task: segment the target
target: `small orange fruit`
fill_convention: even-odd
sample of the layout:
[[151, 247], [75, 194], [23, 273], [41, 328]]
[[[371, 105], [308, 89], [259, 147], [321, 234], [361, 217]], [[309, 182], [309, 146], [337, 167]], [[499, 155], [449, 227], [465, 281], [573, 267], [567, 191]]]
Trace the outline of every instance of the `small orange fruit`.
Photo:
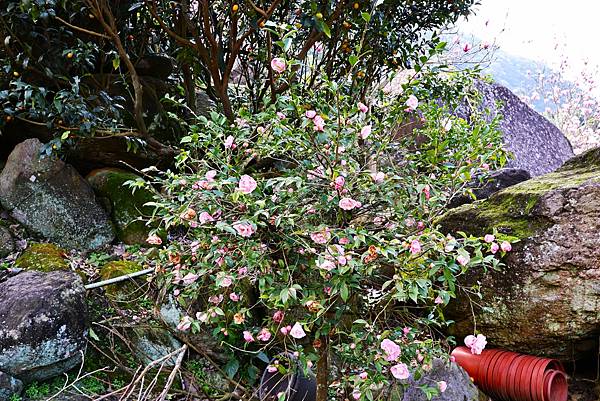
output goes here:
[[5, 119], [6, 122], [9, 123], [13, 120], [13, 117], [9, 115], [10, 116], [6, 116]]
[[265, 21], [263, 20], [262, 19], [259, 23], [259, 27], [262, 28], [265, 26]]
[[67, 59], [72, 59], [74, 56], [75, 55], [71, 52], [70, 52], [66, 54]]
[[349, 22], [345, 21], [343, 22], [343, 26], [345, 29], [349, 29], [351, 28], [351, 24]]
[[13, 74], [14, 77], [19, 77], [20, 75], [20, 73], [18, 71], [14, 71]]
[[356, 1], [353, 5], [353, 8], [357, 10], [358, 9], [360, 8], [360, 4], [357, 2]]
[[232, 10], [234, 13], [238, 11], [239, 10], [239, 6], [238, 4], [234, 4], [233, 3]]
[[317, 15], [315, 15], [317, 19], [321, 19], [323, 18], [323, 14], [319, 12], [317, 13], [315, 14]]

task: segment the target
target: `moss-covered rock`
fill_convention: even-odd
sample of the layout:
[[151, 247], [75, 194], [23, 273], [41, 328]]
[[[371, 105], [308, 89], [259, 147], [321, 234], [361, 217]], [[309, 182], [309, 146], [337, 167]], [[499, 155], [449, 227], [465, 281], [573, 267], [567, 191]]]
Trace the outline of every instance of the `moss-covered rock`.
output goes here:
[[105, 211], [98, 203], [92, 189], [73, 167], [53, 156], [42, 157], [43, 144], [38, 139], [28, 139], [15, 147], [8, 159], [5, 167], [0, 174], [0, 204], [31, 234], [45, 239], [67, 249], [81, 249], [88, 250], [101, 248], [114, 240], [114, 229]]
[[92, 171], [86, 178], [96, 193], [100, 197], [110, 213], [117, 232], [117, 238], [127, 244], [145, 244], [150, 229], [142, 219], [152, 214], [152, 208], [143, 205], [153, 200], [152, 192], [144, 188], [137, 188], [134, 193], [131, 188], [123, 183], [142, 179], [137, 175], [123, 170], [112, 168], [105, 168]]
[[53, 244], [47, 243], [32, 243], [15, 262], [15, 266], [23, 269], [40, 271], [45, 272], [50, 272], [60, 270], [69, 270], [70, 266], [65, 257], [67, 255], [65, 250]]
[[[119, 302], [127, 302], [133, 300], [139, 293], [140, 286], [134, 278], [129, 280], [105, 286], [105, 293], [111, 300]], [[143, 269], [139, 264], [131, 261], [113, 261], [107, 263], [101, 268], [100, 273], [102, 280], [106, 280], [137, 272]]]
[[583, 356], [597, 348], [597, 333], [600, 326], [600, 235], [600, 149], [595, 149], [571, 160], [557, 171], [523, 182], [492, 195], [489, 199], [448, 211], [439, 221], [443, 231], [454, 233], [461, 231], [477, 235], [491, 233], [494, 229], [521, 238], [505, 260], [506, 264], [502, 271], [474, 272], [463, 278], [463, 285], [481, 283], [482, 299], [476, 301], [482, 308], [473, 308], [468, 297], [460, 297], [449, 305], [445, 316], [456, 321], [451, 333], [460, 338], [473, 333], [475, 320], [477, 329], [488, 336], [489, 345], [560, 358], [566, 360]]

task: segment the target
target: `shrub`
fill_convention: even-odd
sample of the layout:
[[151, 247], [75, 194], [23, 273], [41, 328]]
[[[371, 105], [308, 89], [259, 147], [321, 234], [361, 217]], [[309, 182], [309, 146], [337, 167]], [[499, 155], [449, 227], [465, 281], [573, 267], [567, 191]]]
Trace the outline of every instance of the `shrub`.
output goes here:
[[[190, 126], [174, 170], [165, 171], [147, 185], [161, 186], [162, 192], [153, 204], [157, 221], [169, 235], [161, 250], [162, 282], [188, 313], [179, 324], [179, 330], [208, 331], [222, 343], [229, 355], [227, 372], [251, 383], [256, 380], [259, 369], [281, 350], [295, 354], [305, 369], [323, 360], [334, 349], [336, 372], [328, 372], [324, 363], [317, 370], [319, 383], [335, 383], [336, 399], [352, 394], [371, 400], [376, 392], [392, 384], [401, 385], [406, 374], [419, 375], [430, 366], [433, 357], [443, 355], [443, 343], [431, 335], [431, 329], [445, 325], [441, 308], [460, 291], [459, 277], [472, 269], [498, 268], [497, 244], [461, 234], [455, 237], [437, 231], [435, 221], [454, 194], [461, 192], [473, 177], [501, 165], [505, 159], [495, 121], [490, 124], [476, 114], [469, 123], [448, 113], [460, 98], [445, 103], [431, 93], [452, 93], [442, 88], [468, 88], [468, 73], [440, 76], [423, 72], [408, 84], [398, 100], [381, 93], [368, 104], [359, 103], [352, 90], [352, 79], [329, 80], [323, 73], [318, 89], [304, 92], [294, 87], [262, 112], [254, 114], [242, 108], [233, 124], [216, 112]], [[399, 126], [415, 120], [421, 124], [415, 135], [397, 135]], [[159, 236], [150, 236], [150, 243], [163, 243]], [[423, 389], [436, 395], [436, 388]], [[267, 369], [285, 369], [282, 364]]]

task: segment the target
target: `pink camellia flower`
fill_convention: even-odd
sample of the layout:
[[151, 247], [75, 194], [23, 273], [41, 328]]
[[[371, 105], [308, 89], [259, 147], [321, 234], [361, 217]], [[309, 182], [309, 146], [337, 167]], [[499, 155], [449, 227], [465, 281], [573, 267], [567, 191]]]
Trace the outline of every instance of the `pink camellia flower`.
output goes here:
[[270, 331], [266, 328], [263, 328], [259, 333], [256, 338], [260, 341], [265, 341], [263, 342], [269, 341], [272, 335]]
[[270, 373], [274, 373], [278, 371], [278, 368], [276, 366], [272, 365], [268, 365], [267, 370]]
[[289, 326], [281, 327], [280, 332], [284, 335], [288, 335], [290, 332], [292, 328], [292, 327], [288, 325]]
[[205, 224], [209, 222], [213, 222], [214, 220], [214, 219], [208, 212], [202, 211], [199, 216], [199, 220], [200, 224]]
[[352, 396], [354, 400], [359, 400], [361, 397], [361, 393], [359, 389], [354, 389], [352, 393]]
[[408, 327], [404, 327], [403, 330], [403, 334], [406, 335], [410, 333], [411, 329]]
[[344, 187], [345, 183], [345, 178], [342, 176], [338, 176], [334, 181], [334, 186], [335, 190], [340, 190]]
[[229, 296], [230, 300], [234, 302], [238, 302], [240, 298], [239, 295], [234, 292], [231, 292]]
[[456, 257], [456, 259], [457, 263], [462, 266], [466, 266], [470, 261], [470, 257], [468, 256], [460, 255]]
[[271, 61], [271, 67], [275, 72], [279, 73], [283, 73], [286, 69], [286, 61], [282, 58], [273, 58]]
[[383, 182], [385, 178], [385, 174], [382, 172], [377, 172], [369, 174], [375, 183], [381, 183]]
[[352, 209], [361, 207], [362, 205], [361, 203], [350, 198], [342, 198], [339, 202], [338, 206], [344, 210], [352, 210]]
[[490, 250], [492, 254], [498, 253], [497, 252], [500, 248], [500, 247], [496, 242], [492, 242]]
[[368, 105], [367, 107], [364, 103], [360, 102], [359, 101], [358, 106], [359, 110], [363, 113], [367, 113], [368, 111]]
[[162, 239], [158, 236], [153, 234], [153, 235], [148, 236], [146, 242], [153, 245], [161, 245], [162, 243]]
[[381, 343], [380, 346], [386, 355], [385, 359], [387, 360], [385, 361], [394, 361], [398, 359], [401, 353], [401, 349], [400, 346], [393, 341], [388, 339], [384, 339]]
[[181, 331], [186, 331], [190, 328], [192, 323], [192, 319], [188, 316], [184, 316], [177, 326], [177, 329]]
[[251, 176], [247, 175], [242, 175], [240, 178], [238, 185], [238, 190], [243, 193], [245, 194], [249, 194], [255, 190], [257, 186], [257, 183]]
[[334, 262], [328, 259], [325, 259], [321, 264], [317, 263], [317, 265], [318, 267], [327, 271], [330, 271], [336, 268], [336, 266]]
[[273, 315], [272, 319], [275, 323], [279, 323], [278, 324], [282, 322], [285, 316], [285, 313], [282, 311], [281, 310], [277, 310]]
[[366, 372], [362, 372], [359, 374], [359, 378], [363, 380], [367, 379], [368, 375], [368, 373]]
[[419, 103], [419, 102], [416, 96], [412, 95], [410, 95], [405, 104], [410, 111], [413, 111], [418, 107]]
[[366, 125], [368, 126], [365, 126], [361, 129], [360, 136], [363, 140], [367, 139], [371, 134], [372, 130], [372, 126], [370, 125]]
[[509, 252], [513, 249], [512, 248], [511, 244], [507, 241], [503, 241], [500, 246], [501, 250], [505, 252]]
[[413, 254], [417, 254], [421, 252], [422, 248], [420, 243], [419, 240], [415, 239], [411, 241], [410, 248], [410, 252]]
[[310, 119], [311, 119], [315, 118], [316, 114], [316, 111], [314, 110], [309, 110], [305, 112], [305, 116]]
[[434, 301], [435, 304], [441, 304], [443, 303], [443, 299], [439, 296], [437, 296]]
[[296, 322], [292, 328], [291, 329], [289, 333], [293, 338], [299, 339], [303, 338], [307, 335], [306, 334], [299, 322]]
[[409, 378], [410, 374], [407, 365], [403, 363], [400, 363], [395, 365], [390, 368], [390, 371], [395, 378], [400, 380], [404, 380]]
[[248, 343], [253, 342], [255, 341], [253, 335], [248, 331], [244, 331], [243, 333], [243, 337], [246, 342]]
[[226, 288], [231, 286], [233, 283], [231, 276], [224, 276], [220, 281], [220, 287]]
[[234, 137], [231, 135], [230, 135], [225, 139], [224, 144], [225, 148], [228, 149], [235, 149], [236, 145], [234, 143]]
[[199, 275], [192, 273], [187, 273], [182, 279], [183, 284], [185, 285], [189, 285], [196, 281], [199, 277]]
[[464, 342], [467, 347], [470, 348], [472, 354], [477, 355], [481, 354], [483, 350], [487, 344], [486, 337], [479, 333], [476, 337], [472, 335], [465, 337]]
[[431, 199], [430, 198], [430, 189], [431, 189], [429, 185], [427, 183], [423, 189], [423, 193], [424, 193], [427, 200]]
[[324, 244], [328, 242], [331, 237], [330, 230], [326, 227], [320, 231], [316, 232], [310, 234], [311, 239], [316, 243], [319, 244]]
[[344, 245], [349, 244], [350, 241], [349, 240], [347, 237], [343, 237], [338, 240], [339, 244]]
[[487, 243], [491, 243], [495, 240], [495, 236], [491, 234], [486, 234], [484, 237], [484, 241]]
[[454, 363], [455, 361], [456, 363], [456, 358], [454, 356], [450, 356], [450, 361]]
[[209, 182], [214, 182], [214, 179], [217, 174], [217, 171], [215, 170], [209, 170], [205, 175], [206, 180]]
[[490, 165], [486, 163], [483, 163], [481, 166], [481, 168], [485, 170], [489, 170], [490, 169]]
[[240, 236], [245, 237], [250, 237], [255, 231], [254, 227], [250, 224], [248, 223], [238, 222], [234, 224], [233, 223], [233, 227]]
[[282, 120], [286, 119], [286, 115], [285, 114], [281, 112], [277, 112], [276, 114], [278, 118]]
[[441, 393], [445, 392], [447, 388], [447, 383], [444, 381], [438, 381], [437, 384], [438, 388], [440, 392]]
[[324, 131], [324, 127], [325, 123], [324, 119], [319, 115], [316, 115], [313, 120], [314, 126], [314, 130], [317, 131]]

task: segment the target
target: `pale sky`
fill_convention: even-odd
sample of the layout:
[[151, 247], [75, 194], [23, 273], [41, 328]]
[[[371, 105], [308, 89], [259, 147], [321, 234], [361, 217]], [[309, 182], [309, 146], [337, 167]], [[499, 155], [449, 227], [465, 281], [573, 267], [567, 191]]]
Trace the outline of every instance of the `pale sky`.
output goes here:
[[595, 65], [600, 65], [600, 1], [596, 0], [481, 0], [481, 5], [475, 8], [476, 15], [470, 17], [468, 22], [460, 24], [462, 30], [478, 35], [482, 40], [492, 42], [495, 38], [502, 49], [513, 54], [553, 64], [560, 58], [561, 49], [555, 50], [556, 43], [564, 46], [562, 52], [568, 56], [571, 63], [576, 66], [582, 66], [584, 59]]

